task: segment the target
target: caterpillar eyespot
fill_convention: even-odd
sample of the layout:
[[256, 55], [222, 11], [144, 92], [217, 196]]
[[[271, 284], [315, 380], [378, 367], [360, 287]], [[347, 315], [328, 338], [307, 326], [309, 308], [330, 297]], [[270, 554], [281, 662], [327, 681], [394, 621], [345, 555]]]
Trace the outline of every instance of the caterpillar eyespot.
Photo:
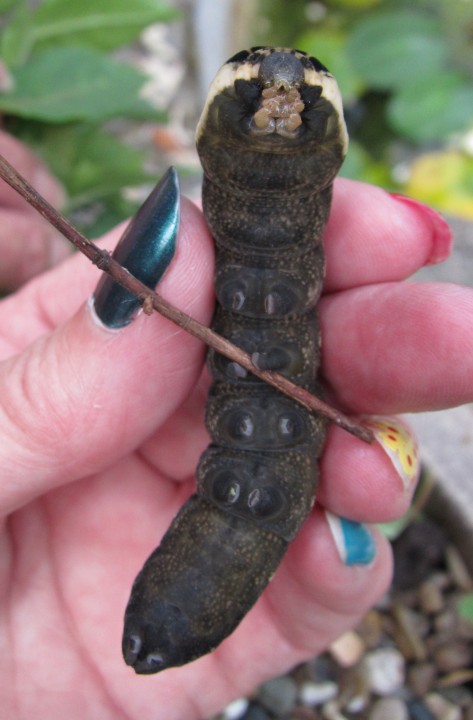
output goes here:
[[[196, 133], [197, 147], [204, 171], [203, 210], [215, 242], [216, 256], [215, 292], [218, 302], [212, 327], [251, 354], [259, 367], [277, 370], [317, 395], [317, 371], [320, 360], [320, 333], [315, 310], [325, 276], [322, 236], [330, 208], [332, 184], [347, 150], [347, 136], [337, 83], [323, 64], [301, 51], [283, 48], [257, 47], [235, 54], [220, 70], [212, 84]], [[234, 630], [264, 590], [313, 505], [318, 475], [317, 461], [324, 445], [326, 422], [280, 394], [236, 364], [210, 351], [207, 359], [213, 380], [206, 411], [206, 425], [213, 440], [197, 467], [197, 491], [183, 507], [135, 580], [125, 616], [123, 656], [137, 673], [148, 674], [189, 662], [213, 650]]]

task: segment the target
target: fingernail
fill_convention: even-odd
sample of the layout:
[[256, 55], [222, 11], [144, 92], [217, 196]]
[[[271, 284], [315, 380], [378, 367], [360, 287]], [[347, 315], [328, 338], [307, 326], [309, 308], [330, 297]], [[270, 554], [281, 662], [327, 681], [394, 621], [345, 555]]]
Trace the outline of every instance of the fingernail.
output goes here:
[[365, 525], [333, 514], [325, 509], [327, 521], [339, 555], [343, 563], [348, 566], [359, 565], [368, 565], [374, 560], [376, 553], [376, 544], [369, 528]]
[[[179, 220], [179, 183], [176, 169], [171, 167], [156, 186], [131, 221], [114, 250], [112, 257], [150, 288], [154, 289], [174, 257]], [[120, 328], [129, 324], [137, 314], [140, 308], [140, 303], [136, 297], [104, 273], [98, 284], [92, 299], [92, 305], [99, 320], [108, 328]]]
[[439, 263], [445, 261], [450, 255], [453, 243], [453, 237], [451, 229], [445, 219], [437, 212], [427, 205], [409, 197], [395, 193], [390, 193], [391, 197], [417, 211], [430, 226], [432, 230], [432, 246], [430, 254], [425, 264], [430, 265]]
[[408, 491], [417, 480], [420, 470], [420, 461], [418, 451], [418, 445], [416, 439], [406, 425], [399, 418], [370, 416], [369, 418], [363, 418], [363, 423], [373, 430], [375, 438], [390, 459], [401, 480], [404, 490]]

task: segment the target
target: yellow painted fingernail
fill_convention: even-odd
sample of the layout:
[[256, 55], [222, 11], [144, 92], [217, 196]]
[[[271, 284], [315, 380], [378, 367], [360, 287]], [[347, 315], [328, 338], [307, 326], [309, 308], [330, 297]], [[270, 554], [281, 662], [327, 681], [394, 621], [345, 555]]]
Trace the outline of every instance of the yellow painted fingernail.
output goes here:
[[410, 489], [417, 479], [420, 471], [420, 464], [417, 441], [406, 424], [398, 418], [371, 416], [363, 420], [364, 424], [371, 428], [378, 442], [390, 459], [402, 481], [405, 490]]

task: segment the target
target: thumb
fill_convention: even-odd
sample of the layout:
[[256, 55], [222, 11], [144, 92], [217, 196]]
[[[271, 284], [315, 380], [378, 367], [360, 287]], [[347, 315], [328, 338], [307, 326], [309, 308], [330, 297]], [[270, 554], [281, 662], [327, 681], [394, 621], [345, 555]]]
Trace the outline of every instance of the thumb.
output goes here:
[[[35, 322], [25, 321], [35, 339], [19, 353], [0, 364], [0, 461], [2, 481], [0, 487], [0, 512], [7, 513], [35, 497], [65, 483], [101, 470], [135, 448], [157, 428], [184, 400], [200, 375], [205, 350], [202, 344], [158, 315], [141, 316], [132, 324], [118, 331], [109, 331], [95, 322], [89, 303], [83, 303], [73, 317], [46, 333], [48, 322], [59, 315], [67, 315], [68, 298], [63, 289], [78, 279], [86, 300], [97, 281], [97, 271], [83, 258], [76, 257], [30, 284], [25, 291], [7, 299], [0, 309], [0, 327], [5, 327], [7, 310], [9, 327], [25, 325], [24, 318], [35, 317]], [[211, 272], [211, 242], [197, 209], [186, 207], [176, 257], [162, 285], [163, 293], [175, 305], [192, 305], [192, 313], [204, 322], [209, 322], [212, 309]], [[77, 295], [71, 292], [72, 308], [76, 307]], [[44, 326], [40, 336], [41, 321]]]

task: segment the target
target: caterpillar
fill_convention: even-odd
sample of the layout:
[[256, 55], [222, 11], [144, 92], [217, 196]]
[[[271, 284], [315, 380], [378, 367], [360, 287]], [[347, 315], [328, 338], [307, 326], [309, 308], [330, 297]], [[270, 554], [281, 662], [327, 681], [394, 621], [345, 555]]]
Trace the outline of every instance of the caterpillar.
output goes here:
[[[322, 236], [330, 209], [333, 181], [346, 154], [347, 136], [337, 82], [321, 62], [301, 51], [275, 47], [254, 47], [230, 57], [213, 80], [196, 132], [196, 144], [203, 168], [203, 211], [215, 242], [216, 258], [215, 291], [217, 302], [212, 328], [251, 354], [257, 366], [278, 371], [314, 393], [320, 393], [317, 376], [320, 359], [320, 331], [315, 308], [322, 289], [325, 266]], [[326, 436], [326, 420], [309, 412], [211, 349], [207, 360], [213, 380], [206, 407], [206, 423], [212, 442], [201, 458], [196, 473], [197, 491], [184, 505], [135, 580], [126, 612], [122, 648], [125, 662], [144, 675], [187, 663], [213, 650], [235, 629], [266, 587], [314, 503], [318, 474], [318, 461]]]

